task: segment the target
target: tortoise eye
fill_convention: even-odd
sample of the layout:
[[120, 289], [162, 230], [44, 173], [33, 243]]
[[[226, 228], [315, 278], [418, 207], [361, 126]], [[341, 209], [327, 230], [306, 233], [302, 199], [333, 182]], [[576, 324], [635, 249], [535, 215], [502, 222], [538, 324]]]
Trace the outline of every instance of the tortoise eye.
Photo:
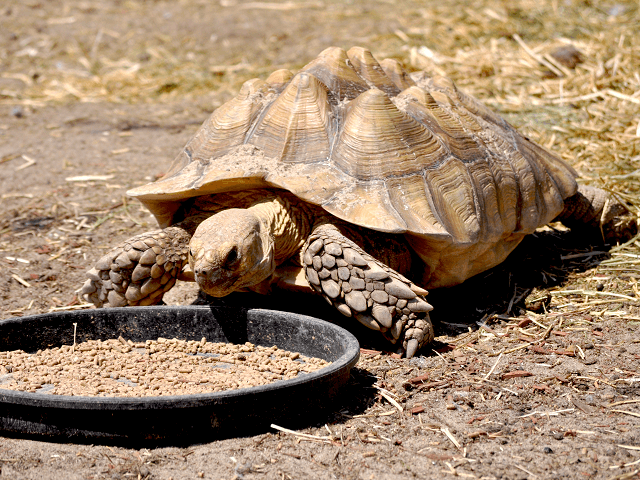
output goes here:
[[234, 246], [229, 252], [227, 255], [226, 262], [225, 260], [225, 265], [229, 266], [230, 265], [237, 261], [238, 257], [238, 254], [237, 247]]

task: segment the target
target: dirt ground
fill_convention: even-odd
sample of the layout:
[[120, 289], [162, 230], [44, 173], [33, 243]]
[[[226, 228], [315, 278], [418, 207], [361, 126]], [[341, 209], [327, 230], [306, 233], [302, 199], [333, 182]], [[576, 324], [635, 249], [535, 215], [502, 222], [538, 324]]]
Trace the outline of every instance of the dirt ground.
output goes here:
[[[232, 95], [244, 80], [284, 67], [298, 69], [329, 45], [369, 47], [379, 59], [392, 56], [411, 68], [450, 75], [462, 88], [498, 110], [533, 139], [561, 153], [588, 181], [612, 190], [638, 210], [640, 147], [640, 41], [637, 36], [640, 19], [638, 2], [541, 1], [473, 2], [328, 0], [279, 2], [205, 1], [195, 0], [161, 1], [8, 0], [0, 8], [0, 319], [78, 307], [76, 292], [91, 264], [118, 241], [154, 227], [154, 220], [140, 205], [127, 199], [124, 191], [159, 177], [209, 113]], [[300, 431], [309, 437], [275, 431], [181, 448], [132, 449], [0, 438], [0, 478], [282, 479], [527, 478], [640, 479], [640, 324], [638, 239], [616, 247], [555, 225], [527, 238], [505, 264], [453, 289], [430, 293], [437, 340], [411, 360], [395, 358], [376, 338], [349, 324], [362, 340], [363, 353], [340, 402], [324, 421]], [[566, 44], [577, 46], [583, 63], [577, 66], [549, 59], [549, 51]], [[197, 297], [193, 285], [181, 283], [166, 298], [168, 304], [187, 304]], [[243, 297], [234, 301], [262, 306], [282, 305], [275, 300]], [[335, 320], [331, 313], [312, 301], [309, 309]]]

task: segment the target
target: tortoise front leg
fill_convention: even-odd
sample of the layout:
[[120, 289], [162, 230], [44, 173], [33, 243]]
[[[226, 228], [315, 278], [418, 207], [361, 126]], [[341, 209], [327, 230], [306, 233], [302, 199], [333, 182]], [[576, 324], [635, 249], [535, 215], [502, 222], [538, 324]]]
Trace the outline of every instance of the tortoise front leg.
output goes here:
[[174, 285], [183, 268], [187, 262], [191, 233], [177, 225], [160, 230], [144, 233], [129, 239], [99, 259], [95, 266], [87, 272], [88, 279], [80, 291], [89, 301], [100, 307], [142, 306], [160, 303], [164, 294]]
[[566, 199], [564, 209], [556, 219], [573, 228], [578, 227], [598, 228], [606, 241], [625, 241], [636, 235], [638, 230], [636, 217], [621, 203], [614, 198], [606, 191], [596, 187], [584, 185], [579, 185], [577, 194]]
[[352, 316], [369, 328], [380, 331], [392, 343], [400, 342], [403, 350], [408, 358], [412, 357], [419, 348], [433, 340], [433, 329], [428, 313], [433, 308], [424, 298], [427, 292], [414, 284], [396, 271], [369, 255], [332, 225], [325, 224], [314, 229], [303, 250], [303, 260], [307, 280], [313, 289], [323, 294], [324, 298], [340, 312], [348, 317]]

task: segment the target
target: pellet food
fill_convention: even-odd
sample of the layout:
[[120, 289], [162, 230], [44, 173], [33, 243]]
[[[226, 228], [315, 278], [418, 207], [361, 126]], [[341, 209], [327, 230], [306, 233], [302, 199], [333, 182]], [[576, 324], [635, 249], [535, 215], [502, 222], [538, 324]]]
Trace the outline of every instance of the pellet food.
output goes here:
[[236, 344], [207, 342], [205, 338], [200, 341], [159, 338], [155, 341], [135, 342], [120, 337], [104, 341], [91, 340], [69, 346], [39, 350], [35, 353], [27, 353], [21, 350], [0, 352], [0, 388], [43, 394], [109, 397], [137, 397], [198, 394], [253, 387], [310, 373], [327, 366], [329, 362], [280, 349], [276, 346], [268, 347], [257, 346], [250, 343]]

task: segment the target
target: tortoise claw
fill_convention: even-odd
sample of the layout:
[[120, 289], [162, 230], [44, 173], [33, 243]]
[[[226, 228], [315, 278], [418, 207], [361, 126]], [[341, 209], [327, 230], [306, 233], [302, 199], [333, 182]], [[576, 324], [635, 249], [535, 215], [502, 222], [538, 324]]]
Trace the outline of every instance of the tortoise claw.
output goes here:
[[414, 356], [417, 351], [419, 347], [419, 343], [417, 339], [411, 339], [407, 342], [406, 353], [406, 358], [411, 358]]

